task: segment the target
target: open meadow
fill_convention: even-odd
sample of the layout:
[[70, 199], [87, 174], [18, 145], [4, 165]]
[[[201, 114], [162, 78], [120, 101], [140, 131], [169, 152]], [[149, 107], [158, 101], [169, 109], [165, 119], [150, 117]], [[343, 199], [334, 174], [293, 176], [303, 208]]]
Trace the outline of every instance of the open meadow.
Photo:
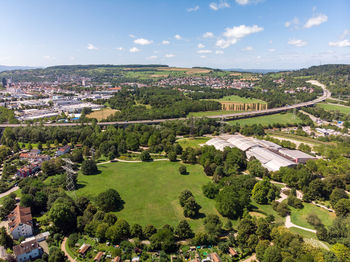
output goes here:
[[327, 111], [339, 111], [341, 113], [346, 114], [350, 114], [350, 106], [347, 106], [335, 104], [324, 103], [320, 103], [316, 105], [322, 108]]
[[227, 123], [231, 124], [235, 124], [237, 123], [242, 126], [246, 125], [261, 124], [262, 126], [266, 126], [274, 124], [295, 124], [302, 123], [302, 120], [295, 116], [291, 113], [283, 113], [278, 114], [268, 115], [249, 118], [230, 121]]

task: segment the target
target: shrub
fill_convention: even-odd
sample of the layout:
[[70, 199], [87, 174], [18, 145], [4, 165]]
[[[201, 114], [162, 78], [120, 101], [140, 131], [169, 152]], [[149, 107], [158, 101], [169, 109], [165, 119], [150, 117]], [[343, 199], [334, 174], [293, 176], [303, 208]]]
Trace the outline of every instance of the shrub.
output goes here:
[[187, 174], [187, 171], [186, 166], [182, 165], [179, 167], [179, 172], [182, 176], [183, 175]]

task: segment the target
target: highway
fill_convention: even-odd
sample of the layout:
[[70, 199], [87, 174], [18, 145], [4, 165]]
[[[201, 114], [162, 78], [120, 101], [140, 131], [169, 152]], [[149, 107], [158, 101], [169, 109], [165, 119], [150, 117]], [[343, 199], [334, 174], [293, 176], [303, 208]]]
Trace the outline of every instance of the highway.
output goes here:
[[[302, 108], [300, 107], [310, 106], [325, 100], [331, 96], [331, 92], [324, 87], [326, 86], [315, 80], [310, 80], [306, 81], [314, 85], [320, 86], [323, 90], [323, 95], [320, 97], [314, 100], [297, 104], [276, 108], [269, 109], [258, 111], [250, 111], [238, 113], [211, 116], [207, 116], [207, 118], [217, 119], [221, 119], [222, 121], [226, 121], [234, 119], [239, 119], [252, 117], [261, 115], [274, 114], [293, 109]], [[188, 118], [172, 118], [168, 119], [144, 120], [125, 121], [105, 122], [99, 122], [96, 124], [102, 126], [115, 125], [119, 125], [142, 124], [154, 124], [161, 123], [166, 121], [179, 120], [185, 120]], [[42, 126], [53, 127], [67, 127], [72, 126], [91, 125], [91, 123], [43, 123]], [[24, 127], [28, 125], [23, 123], [24, 124], [0, 124], [0, 128], [13, 127]], [[38, 122], [36, 125], [40, 125]]]

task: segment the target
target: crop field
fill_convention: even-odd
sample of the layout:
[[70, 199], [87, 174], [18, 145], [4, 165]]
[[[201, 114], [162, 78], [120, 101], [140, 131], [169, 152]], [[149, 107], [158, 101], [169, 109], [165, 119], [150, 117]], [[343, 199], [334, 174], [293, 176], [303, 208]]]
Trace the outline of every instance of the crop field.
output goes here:
[[339, 111], [341, 113], [346, 114], [350, 114], [350, 106], [346, 106], [334, 104], [322, 103], [318, 103], [317, 106], [322, 108], [327, 111]]
[[116, 112], [119, 111], [114, 109], [108, 108], [106, 108], [104, 109], [92, 112], [89, 114], [85, 116], [88, 118], [94, 118], [98, 120], [99, 121], [106, 119], [108, 116], [112, 115]]
[[[115, 214], [120, 218], [126, 219], [131, 224], [138, 223], [143, 226], [150, 224], [160, 227], [166, 224], [176, 226], [180, 220], [185, 219], [183, 215], [183, 208], [179, 205], [178, 197], [183, 190], [188, 189], [194, 194], [196, 200], [202, 207], [199, 213], [210, 214], [218, 214], [215, 208], [215, 201], [205, 197], [202, 192], [201, 187], [211, 180], [204, 174], [203, 169], [200, 165], [186, 165], [189, 175], [180, 175], [178, 169], [181, 164], [177, 162], [161, 161], [155, 162], [129, 163], [118, 162], [99, 165], [100, 174], [87, 176], [79, 174], [78, 179], [79, 188], [76, 193], [79, 196], [85, 196], [92, 198], [102, 192], [110, 188], [116, 189], [125, 203], [123, 209]], [[188, 219], [194, 231], [203, 230], [203, 218], [197, 219]]]
[[277, 114], [261, 116], [249, 118], [230, 121], [227, 123], [231, 124], [235, 124], [238, 123], [242, 126], [246, 125], [259, 124], [264, 125], [262, 126], [267, 126], [271, 124], [295, 124], [302, 123], [302, 120], [295, 116], [294, 117], [292, 113], [286, 113], [282, 114]]

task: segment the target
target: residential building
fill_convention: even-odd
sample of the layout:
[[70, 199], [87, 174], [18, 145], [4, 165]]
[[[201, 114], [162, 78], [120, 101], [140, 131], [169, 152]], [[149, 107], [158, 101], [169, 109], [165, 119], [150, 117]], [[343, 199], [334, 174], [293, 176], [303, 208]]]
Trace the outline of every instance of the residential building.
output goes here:
[[56, 152], [56, 156], [60, 156], [70, 152], [70, 147], [69, 145], [65, 145], [65, 146], [59, 148]]
[[31, 211], [30, 207], [22, 207], [18, 205], [8, 216], [8, 224], [12, 237], [17, 240], [21, 237], [25, 237], [25, 238], [29, 237], [33, 235], [33, 223], [32, 218]]
[[42, 255], [43, 251], [41, 247], [35, 239], [33, 240], [25, 241], [23, 242], [19, 245], [13, 247], [13, 249], [17, 262], [21, 262], [30, 261], [39, 257]]

